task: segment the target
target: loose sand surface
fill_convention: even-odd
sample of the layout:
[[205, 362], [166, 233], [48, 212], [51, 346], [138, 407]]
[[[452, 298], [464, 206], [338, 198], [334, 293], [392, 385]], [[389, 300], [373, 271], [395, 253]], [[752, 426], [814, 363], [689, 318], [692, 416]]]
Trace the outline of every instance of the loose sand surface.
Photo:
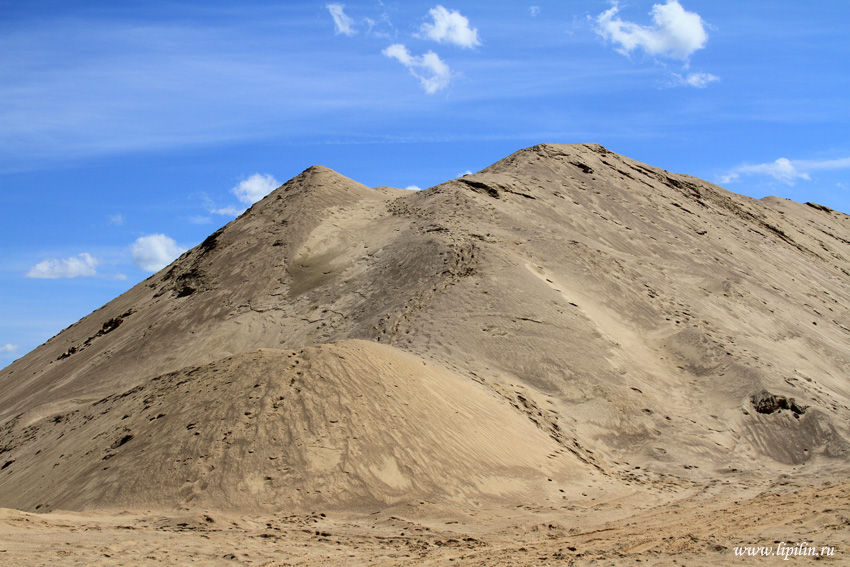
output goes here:
[[[824, 546], [833, 548], [833, 556], [823, 549], [823, 564], [846, 565], [850, 539], [850, 482], [834, 482], [812, 487], [787, 478], [761, 488], [734, 492], [722, 484], [660, 506], [632, 514], [634, 508], [647, 508], [647, 502], [630, 499], [573, 504], [560, 509], [531, 503], [512, 509], [439, 510], [426, 505], [361, 513], [316, 513], [293, 515], [238, 515], [216, 512], [172, 513], [69, 513], [32, 514], [8, 509], [0, 510], [0, 563], [25, 566], [72, 565], [148, 566], [161, 565], [233, 565], [302, 566], [325, 565], [380, 566], [404, 565], [521, 566], [556, 565], [703, 565], [778, 564], [783, 558], [774, 556], [740, 557], [735, 554], [735, 547], [760, 546], [776, 550], [779, 542], [820, 552]], [[811, 561], [814, 557], [791, 557], [791, 561]]]

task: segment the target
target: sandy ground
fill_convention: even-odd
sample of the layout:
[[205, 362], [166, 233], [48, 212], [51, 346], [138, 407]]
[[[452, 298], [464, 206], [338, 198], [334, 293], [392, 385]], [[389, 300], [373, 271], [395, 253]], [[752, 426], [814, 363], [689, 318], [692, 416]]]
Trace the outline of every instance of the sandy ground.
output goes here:
[[[359, 515], [321, 512], [299, 515], [240, 516], [213, 512], [155, 513], [82, 513], [56, 512], [40, 515], [5, 509], [0, 512], [0, 563], [7, 565], [265, 565], [272, 566], [353, 565], [481, 565], [506, 566], [569, 565], [686, 565], [778, 564], [782, 557], [738, 557], [735, 547], [760, 546], [776, 549], [778, 542], [812, 548], [832, 547], [834, 554], [821, 557], [825, 564], [847, 565], [850, 547], [850, 482], [827, 483], [817, 486], [801, 486], [790, 478], [741, 494], [740, 499], [730, 503], [727, 490], [712, 487], [663, 506], [632, 515], [623, 515], [631, 502], [602, 502], [568, 511], [537, 510], [533, 507], [468, 511], [462, 515], [447, 511], [400, 508]], [[813, 557], [791, 557], [791, 561], [809, 560]]]

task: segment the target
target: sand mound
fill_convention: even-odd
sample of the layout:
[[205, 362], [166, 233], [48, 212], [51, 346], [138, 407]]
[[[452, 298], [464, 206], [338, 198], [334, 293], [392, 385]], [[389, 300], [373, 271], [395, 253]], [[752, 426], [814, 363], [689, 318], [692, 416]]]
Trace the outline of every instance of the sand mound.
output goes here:
[[5, 469], [0, 474], [1, 506], [42, 511], [52, 509], [197, 507], [251, 511], [299, 511], [337, 508], [376, 509], [405, 502], [450, 502], [466, 504], [490, 497], [512, 503], [545, 490], [550, 478], [578, 480], [585, 472], [581, 462], [563, 455], [560, 447], [548, 436], [487, 389], [435, 365], [391, 347], [362, 341], [346, 341], [294, 351], [257, 350], [157, 377], [129, 391], [107, 397], [70, 413], [58, 414], [28, 426], [12, 421], [3, 427]]
[[[418, 192], [383, 187], [371, 189], [326, 168], [313, 166], [275, 191], [173, 263], [0, 372], [0, 506], [32, 510], [115, 508], [168, 513], [193, 515], [192, 525], [212, 530], [200, 513], [281, 514], [322, 510], [368, 514], [355, 522], [354, 534], [451, 515], [474, 523], [491, 516], [503, 522], [496, 530], [526, 542], [552, 538], [551, 559], [600, 538], [599, 557], [605, 559], [614, 524], [627, 532], [628, 549], [716, 553], [735, 538], [718, 538], [706, 505], [754, 525], [763, 512], [743, 512], [748, 501], [764, 511], [773, 492], [810, 494], [848, 477], [850, 425], [850, 217], [817, 204], [743, 197], [701, 180], [643, 164], [591, 144], [544, 144], [524, 149], [479, 172]], [[806, 502], [785, 508], [774, 527], [749, 532], [783, 539], [799, 514], [808, 514], [805, 525], [841, 529], [843, 508], [810, 506]], [[645, 519], [660, 527], [689, 517], [701, 525], [658, 538]], [[504, 564], [514, 561], [531, 546], [515, 545]], [[586, 539], [567, 545], [571, 537], [589, 525]], [[370, 522], [374, 512], [406, 515]], [[847, 494], [844, 483], [830, 497], [837, 503]], [[407, 536], [398, 545], [422, 546]], [[319, 522], [319, 515], [289, 522]]]

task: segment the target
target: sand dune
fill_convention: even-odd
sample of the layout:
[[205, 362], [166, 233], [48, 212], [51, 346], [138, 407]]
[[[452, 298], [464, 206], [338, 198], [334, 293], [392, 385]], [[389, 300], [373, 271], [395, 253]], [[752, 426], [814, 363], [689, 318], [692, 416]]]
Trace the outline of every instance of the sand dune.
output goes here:
[[[373, 546], [382, 530], [409, 524], [417, 529], [447, 529], [483, 542], [447, 553], [428, 538], [411, 540], [410, 526], [398, 546], [420, 545], [421, 560], [462, 560], [471, 564], [534, 564], [521, 550], [532, 543], [566, 562], [571, 540], [596, 559], [714, 556], [712, 562], [734, 561], [735, 522], [744, 523], [753, 538], [813, 537], [818, 525], [833, 538], [847, 525], [846, 483], [850, 455], [850, 216], [813, 204], [774, 198], [753, 200], [698, 179], [648, 166], [591, 144], [544, 144], [514, 154], [477, 173], [419, 192], [367, 187], [324, 167], [310, 167], [179, 259], [0, 372], [0, 503], [9, 535], [28, 522], [62, 534], [62, 509], [76, 512], [67, 524], [114, 532], [122, 510], [149, 542], [164, 535], [151, 518], [227, 516], [246, 534], [273, 517], [290, 531], [321, 510], [320, 522], [347, 527], [341, 548], [365, 564], [398, 552]], [[769, 515], [769, 492], [806, 495], [766, 526], [751, 518], [744, 505]], [[324, 541], [291, 537], [274, 540], [309, 549], [295, 564], [332, 563]], [[812, 505], [805, 500], [829, 493], [830, 506]], [[691, 522], [686, 529], [669, 525], [677, 514]], [[369, 514], [395, 520], [377, 528]], [[539, 525], [560, 525], [543, 538]], [[81, 541], [81, 558], [97, 547]], [[22, 550], [36, 536], [17, 536]], [[202, 542], [187, 536], [185, 552]]]
[[45, 512], [54, 509], [148, 509], [205, 507], [250, 512], [378, 509], [402, 503], [450, 503], [464, 507], [479, 499], [516, 503], [549, 492], [557, 493], [550, 481], [557, 477], [559, 486], [588, 480], [588, 467], [487, 388], [395, 348], [371, 342], [350, 340], [293, 351], [259, 349], [151, 379], [143, 385], [102, 399], [80, 409], [31, 424], [8, 423], [4, 432], [5, 451], [17, 457], [4, 474], [4, 492], [11, 507]]

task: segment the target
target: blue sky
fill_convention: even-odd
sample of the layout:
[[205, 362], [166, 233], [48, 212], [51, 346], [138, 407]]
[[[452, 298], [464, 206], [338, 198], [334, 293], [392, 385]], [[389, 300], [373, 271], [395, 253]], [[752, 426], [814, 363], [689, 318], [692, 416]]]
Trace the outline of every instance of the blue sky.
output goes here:
[[776, 195], [850, 211], [850, 4], [844, 0], [749, 0], [469, 2], [301, 2], [186, 0], [182, 2], [0, 0], [0, 366], [5, 365], [135, 284], [227, 222], [270, 189], [317, 163], [367, 184], [425, 188], [470, 171], [476, 171], [521, 148], [540, 143], [598, 142], [621, 154], [677, 172], [695, 175], [753, 197]]

